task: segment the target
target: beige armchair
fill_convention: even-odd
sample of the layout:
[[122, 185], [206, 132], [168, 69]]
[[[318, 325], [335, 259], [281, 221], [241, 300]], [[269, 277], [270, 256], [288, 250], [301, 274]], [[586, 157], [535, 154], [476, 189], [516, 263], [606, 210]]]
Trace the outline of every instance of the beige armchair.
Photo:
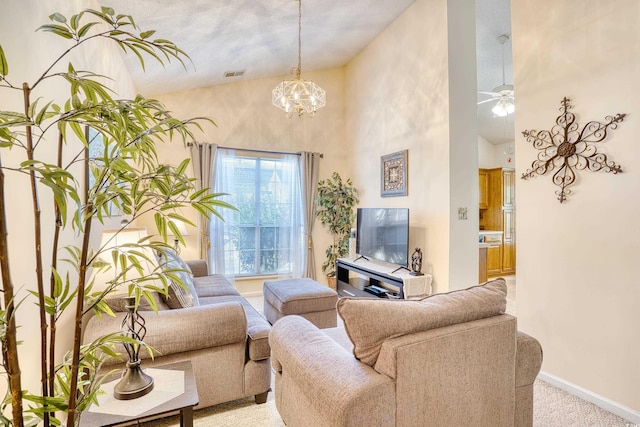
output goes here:
[[270, 335], [273, 368], [276, 372], [275, 396], [277, 409], [288, 427], [309, 426], [530, 426], [532, 422], [533, 382], [541, 366], [542, 356], [541, 347], [535, 339], [516, 331], [516, 317], [504, 314], [506, 287], [503, 280], [499, 279], [467, 290], [437, 295], [418, 301], [357, 299], [343, 298], [338, 302], [338, 310], [353, 346], [353, 353], [349, 352], [326, 334], [301, 317], [287, 316], [275, 324]]

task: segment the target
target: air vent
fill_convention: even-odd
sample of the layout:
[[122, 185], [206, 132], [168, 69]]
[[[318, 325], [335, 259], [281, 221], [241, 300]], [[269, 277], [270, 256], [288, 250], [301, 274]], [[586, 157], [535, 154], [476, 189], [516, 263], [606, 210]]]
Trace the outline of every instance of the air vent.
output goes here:
[[224, 78], [233, 77], [243, 76], [246, 70], [240, 70], [238, 71], [228, 71], [224, 73]]

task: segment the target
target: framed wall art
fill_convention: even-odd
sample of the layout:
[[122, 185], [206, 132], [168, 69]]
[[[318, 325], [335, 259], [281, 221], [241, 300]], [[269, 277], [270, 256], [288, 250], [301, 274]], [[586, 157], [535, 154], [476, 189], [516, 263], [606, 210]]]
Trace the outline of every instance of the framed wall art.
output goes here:
[[398, 151], [381, 157], [381, 197], [404, 196], [408, 195], [408, 181], [408, 164], [407, 160], [408, 156], [408, 150]]

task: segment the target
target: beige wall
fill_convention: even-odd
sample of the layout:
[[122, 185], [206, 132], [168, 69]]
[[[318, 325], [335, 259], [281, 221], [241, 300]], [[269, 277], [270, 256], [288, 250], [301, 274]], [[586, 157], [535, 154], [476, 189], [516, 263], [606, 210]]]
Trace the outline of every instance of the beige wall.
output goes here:
[[495, 168], [499, 167], [508, 168], [515, 168], [515, 141], [495, 145], [489, 142], [480, 136], [478, 136], [478, 168]]
[[[321, 151], [326, 155], [321, 164], [321, 178], [329, 176], [334, 169], [353, 179], [355, 186], [360, 190], [361, 206], [410, 207], [411, 247], [422, 247], [425, 255], [424, 271], [434, 274], [434, 287], [438, 292], [477, 284], [478, 265], [477, 232], [477, 144], [475, 92], [475, 51], [467, 46], [475, 46], [473, 1], [448, 3], [444, 0], [418, 0], [343, 69], [304, 73], [303, 78], [312, 79], [327, 91], [327, 105], [311, 120], [286, 119], [279, 110], [270, 106], [270, 92], [279, 79], [261, 79], [157, 96], [179, 116], [207, 116], [215, 119], [218, 128], [207, 126], [201, 140], [225, 146], [288, 151]], [[409, 197], [380, 197], [380, 156], [405, 149], [409, 149]], [[324, 250], [330, 238], [317, 224], [314, 234], [317, 266], [322, 263]], [[187, 155], [182, 147], [165, 147], [160, 151], [164, 159], [177, 161]], [[236, 284], [244, 292], [259, 290], [261, 281], [245, 282]], [[195, 256], [195, 238], [190, 235], [184, 257]], [[458, 207], [467, 207], [468, 220], [458, 221]], [[454, 112], [456, 126], [449, 126], [451, 108]]]
[[[29, 183], [22, 177], [7, 172], [6, 190], [9, 207], [7, 218], [9, 229], [10, 261], [14, 286], [19, 289], [16, 299], [26, 298], [17, 314], [18, 339], [24, 341], [20, 348], [20, 356], [23, 379], [23, 387], [34, 392], [38, 390], [39, 382], [39, 327], [35, 298], [27, 294], [27, 290], [35, 290], [35, 272], [32, 209]], [[39, 26], [50, 22], [47, 16], [57, 11], [69, 16], [87, 7], [98, 7], [90, 1], [55, 0], [35, 3], [18, 0], [3, 0], [0, 18], [0, 41], [8, 60], [10, 73], [7, 77], [12, 84], [20, 86], [25, 81], [32, 83], [42, 74], [55, 58], [70, 46], [69, 42], [51, 34], [36, 30]], [[93, 71], [115, 78], [110, 85], [121, 97], [131, 97], [134, 93], [132, 83], [117, 48], [98, 42], [91, 48], [71, 57], [76, 69]], [[45, 270], [49, 264], [53, 225], [52, 201], [45, 189], [40, 189], [43, 226], [43, 249]], [[32, 101], [42, 96], [41, 106], [48, 100], [55, 99], [60, 102], [67, 98], [68, 88], [58, 80], [50, 80], [37, 87], [32, 94]], [[58, 325], [58, 354], [69, 351], [72, 343], [72, 323], [67, 313]], [[22, 106], [19, 91], [10, 97], [11, 91], [3, 89], [0, 93], [1, 109], [21, 111]], [[49, 140], [39, 145], [36, 156], [54, 161], [56, 150], [56, 136], [52, 133]], [[2, 166], [9, 167], [26, 159], [23, 151], [17, 149], [9, 151], [2, 149]], [[61, 236], [64, 244], [73, 243], [75, 239], [72, 230]], [[70, 59], [66, 58], [61, 65], [65, 70]], [[100, 225], [96, 234], [99, 242]]]
[[[353, 175], [349, 167], [351, 152], [345, 141], [344, 120], [344, 73], [342, 68], [303, 73], [302, 78], [314, 81], [327, 92], [327, 105], [318, 112], [314, 118], [287, 118], [283, 111], [271, 105], [271, 91], [283, 78], [287, 80], [290, 76], [245, 81], [200, 89], [166, 94], [155, 96], [179, 117], [205, 116], [212, 118], [218, 126], [206, 125], [203, 133], [198, 136], [200, 141], [215, 143], [221, 146], [286, 152], [310, 151], [323, 153], [324, 157], [320, 162], [320, 179], [329, 177], [333, 171], [339, 171], [344, 179]], [[313, 232], [318, 281], [327, 282], [320, 268], [324, 260], [324, 250], [330, 243], [330, 237], [317, 221]], [[189, 156], [188, 151], [179, 144], [165, 144], [158, 150], [162, 161], [177, 163]], [[262, 280], [240, 280], [236, 284], [241, 292], [261, 291]], [[182, 254], [185, 258], [198, 257], [196, 237], [191, 235], [187, 237], [187, 245]]]
[[[573, 100], [578, 123], [583, 126], [590, 120], [603, 121], [608, 114], [629, 113], [627, 119], [596, 148], [623, 166], [624, 173], [618, 175], [580, 171], [568, 201], [562, 205], [556, 200], [550, 174], [517, 183], [518, 287], [517, 308], [520, 328], [536, 336], [544, 349], [543, 372], [629, 408], [640, 423], [640, 362], [640, 344], [638, 328], [640, 324], [640, 266], [637, 259], [640, 252], [640, 238], [636, 226], [640, 211], [639, 195], [640, 127], [638, 94], [640, 89], [640, 32], [637, 27], [640, 17], [640, 2], [633, 0], [562, 0], [520, 0], [512, 3], [512, 18], [516, 99], [516, 129], [550, 129], [559, 113], [560, 101], [565, 95]], [[521, 174], [537, 155], [537, 150], [520, 138], [516, 141], [517, 175]]]
[[482, 137], [478, 135], [478, 168], [491, 168], [495, 167], [496, 146], [491, 143]]
[[[450, 236], [450, 231], [456, 227], [457, 205], [473, 207], [477, 206], [477, 139], [475, 131], [469, 136], [450, 135], [450, 85], [448, 39], [448, 8], [445, 0], [419, 0], [411, 6], [346, 67], [347, 139], [353, 151], [354, 182], [362, 189], [361, 206], [406, 207], [410, 208], [411, 235], [409, 244], [423, 248], [424, 258], [424, 270], [434, 275], [434, 286], [437, 291], [448, 291], [450, 282], [450, 253], [457, 248], [474, 251], [469, 261], [463, 264], [456, 273], [470, 278], [459, 283], [474, 284], [477, 279], [477, 209], [468, 209], [469, 217], [461, 236]], [[409, 151], [408, 197], [381, 198], [380, 193], [380, 156], [405, 149]], [[467, 169], [463, 165], [471, 160], [451, 155], [451, 139], [458, 145], [458, 155], [467, 144], [475, 162]], [[467, 68], [471, 79], [475, 82], [475, 63]], [[451, 163], [461, 165], [456, 169], [457, 175], [450, 175]], [[463, 187], [452, 187], [454, 182], [466, 181]], [[475, 120], [475, 102], [471, 102], [472, 114]], [[475, 39], [468, 44], [475, 46]], [[454, 67], [466, 64], [454, 63]]]

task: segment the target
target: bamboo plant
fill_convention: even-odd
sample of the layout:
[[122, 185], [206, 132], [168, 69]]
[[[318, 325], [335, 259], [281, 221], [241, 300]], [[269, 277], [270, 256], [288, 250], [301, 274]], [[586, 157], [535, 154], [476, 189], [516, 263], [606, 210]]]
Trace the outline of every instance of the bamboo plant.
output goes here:
[[353, 207], [359, 202], [357, 189], [353, 186], [352, 181], [348, 178], [344, 182], [338, 172], [334, 172], [330, 178], [319, 181], [317, 190], [318, 194], [316, 200], [316, 216], [320, 221], [322, 225], [326, 226], [332, 237], [333, 243], [325, 250], [326, 258], [321, 270], [330, 277], [335, 277], [335, 265], [338, 258], [347, 256], [349, 249], [349, 238], [354, 219]]
[[[99, 315], [113, 315], [104, 298], [107, 294], [123, 289], [136, 297], [136, 305], [143, 297], [155, 308], [152, 292], [167, 292], [168, 280], [180, 281], [176, 271], [157, 266], [149, 272], [141, 268], [144, 263], [156, 263], [147, 250], [166, 246], [168, 231], [182, 239], [171, 218], [190, 223], [181, 212], [191, 207], [207, 215], [221, 216], [220, 208], [232, 208], [206, 189], [197, 190], [193, 179], [186, 175], [188, 159], [175, 167], [159, 163], [155, 145], [176, 138], [184, 144], [195, 139], [193, 132], [210, 119], [198, 118], [183, 120], [173, 117], [159, 101], [138, 96], [131, 100], [117, 98], [104, 82], [109, 79], [90, 71], [80, 71], [69, 62], [60, 72], [62, 62], [74, 51], [104, 38], [135, 55], [143, 67], [147, 58], [163, 63], [177, 61], [184, 65], [190, 58], [171, 41], [154, 37], [154, 31], [141, 31], [131, 17], [104, 7], [100, 10], [87, 9], [68, 18], [59, 13], [51, 14], [49, 23], [37, 29], [65, 39], [68, 46], [33, 82], [17, 83], [21, 77], [11, 75], [7, 59], [0, 43], [0, 263], [2, 294], [0, 305], [0, 336], [3, 363], [9, 391], [0, 408], [0, 419], [4, 425], [60, 425], [65, 417], [67, 426], [76, 426], [82, 411], [95, 401], [100, 383], [96, 374], [106, 357], [116, 357], [115, 345], [130, 339], [116, 333], [107, 335], [92, 343], [81, 345], [82, 317], [92, 311]], [[17, 290], [12, 280], [13, 265], [7, 231], [12, 224], [7, 223], [9, 205], [5, 189], [25, 181], [15, 179], [20, 175], [28, 177], [28, 188], [33, 208], [33, 256], [35, 260], [34, 288], [25, 294]], [[114, 206], [135, 221], [143, 216], [153, 215], [158, 238], [145, 239], [126, 248], [90, 248], [92, 227], [110, 217]], [[38, 305], [40, 329], [41, 390], [37, 393], [23, 389], [20, 362], [20, 344], [33, 338], [18, 336], [15, 314], [25, 302]], [[71, 311], [73, 319], [73, 345], [61, 360], [55, 361], [57, 334], [56, 324], [65, 311]], [[68, 98], [64, 102], [46, 101], [37, 96], [40, 89], [51, 82], [68, 86]], [[86, 166], [87, 176], [75, 176], [79, 164], [87, 163], [87, 153], [94, 141], [87, 132], [88, 127], [104, 142], [102, 153]], [[110, 257], [118, 267], [119, 274], [103, 289], [97, 289], [91, 274], [108, 268]], [[24, 102], [22, 111], [9, 111], [3, 104], [2, 91], [20, 91]], [[8, 149], [23, 153], [23, 161], [17, 165], [6, 161]], [[43, 227], [53, 227], [53, 242], [43, 241]], [[40, 200], [43, 193], [52, 194], [53, 206], [41, 206]], [[61, 246], [62, 236], [76, 236], [77, 245]], [[57, 160], [49, 163], [45, 148], [50, 152], [57, 150]]]

